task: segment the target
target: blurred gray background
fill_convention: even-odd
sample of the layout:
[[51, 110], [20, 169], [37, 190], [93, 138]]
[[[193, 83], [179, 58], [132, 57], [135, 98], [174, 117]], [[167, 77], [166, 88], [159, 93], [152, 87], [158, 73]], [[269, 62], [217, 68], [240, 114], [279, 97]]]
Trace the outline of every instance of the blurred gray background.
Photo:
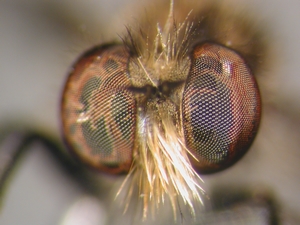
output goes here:
[[[96, 44], [117, 38], [127, 23], [122, 19], [123, 11], [128, 16], [133, 18], [136, 12], [135, 5], [145, 2], [136, 0], [125, 1], [119, 0], [63, 0], [55, 2], [48, 0], [9, 1], [1, 0], [0, 6], [0, 125], [8, 120], [21, 121], [29, 126], [39, 127], [59, 136], [59, 103], [61, 91], [69, 69], [72, 63], [82, 51]], [[267, 95], [261, 130], [252, 150], [235, 166], [219, 174], [204, 177], [205, 187], [209, 193], [210, 188], [221, 184], [226, 186], [235, 185], [246, 186], [255, 190], [264, 189], [272, 192], [278, 201], [287, 224], [298, 224], [300, 212], [300, 72], [300, 0], [281, 1], [277, 0], [261, 0], [245, 1], [238, 1], [244, 2], [250, 10], [257, 12], [272, 32], [270, 42], [274, 46], [277, 59], [270, 68], [266, 69], [266, 77], [259, 80], [266, 89], [261, 91]], [[108, 215], [120, 216], [107, 211], [106, 202], [100, 202], [88, 195], [72, 180], [67, 177], [38, 145], [34, 145], [20, 164], [12, 179], [2, 204], [0, 219], [0, 225], [36, 225], [105, 224]], [[79, 218], [89, 218], [82, 222]]]

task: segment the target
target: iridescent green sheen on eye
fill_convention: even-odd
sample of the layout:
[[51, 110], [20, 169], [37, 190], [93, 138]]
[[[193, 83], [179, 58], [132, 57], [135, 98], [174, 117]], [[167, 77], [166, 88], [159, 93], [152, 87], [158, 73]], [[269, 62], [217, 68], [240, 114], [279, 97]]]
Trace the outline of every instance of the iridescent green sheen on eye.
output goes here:
[[[135, 138], [136, 112], [135, 99], [133, 94], [127, 89], [131, 84], [128, 74], [128, 67], [129, 53], [125, 47], [121, 45], [104, 45], [89, 51], [83, 55], [75, 65], [73, 72], [70, 75], [66, 85], [63, 98], [67, 101], [63, 101], [62, 114], [64, 125], [65, 138], [71, 149], [80, 160], [90, 166], [111, 173], [121, 173], [128, 172], [132, 161], [132, 154]], [[71, 132], [68, 131], [72, 128]]]
[[123, 136], [125, 140], [130, 140], [130, 136], [131, 134], [129, 131], [133, 129], [135, 124], [134, 120], [131, 119], [132, 117], [135, 113], [133, 108], [132, 108], [130, 103], [128, 103], [128, 98], [126, 98], [123, 94], [119, 93], [112, 99], [112, 115], [115, 121], [118, 126], [118, 128], [122, 133]]
[[85, 138], [87, 144], [90, 148], [91, 150], [91, 154], [96, 155], [100, 155], [104, 157], [111, 155], [113, 148], [112, 142], [113, 142], [112, 138], [109, 134], [109, 131], [106, 129], [108, 128], [106, 123], [105, 122], [104, 118], [100, 118], [95, 125], [93, 125], [89, 122], [82, 123], [82, 131]]
[[96, 91], [99, 87], [101, 83], [101, 78], [97, 77], [93, 77], [89, 79], [84, 85], [80, 96], [80, 100], [79, 101], [85, 105], [87, 107], [88, 107], [88, 103], [90, 100], [91, 94], [92, 96], [93, 91]]

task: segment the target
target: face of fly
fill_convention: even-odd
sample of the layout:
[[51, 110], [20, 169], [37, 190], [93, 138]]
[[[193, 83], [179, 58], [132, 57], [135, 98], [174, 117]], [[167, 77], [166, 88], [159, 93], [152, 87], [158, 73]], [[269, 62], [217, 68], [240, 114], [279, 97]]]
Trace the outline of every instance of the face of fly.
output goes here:
[[[266, 48], [258, 32], [251, 29], [251, 24], [247, 21], [240, 22], [239, 17], [223, 5], [203, 1], [200, 5], [177, 1], [156, 3], [166, 14], [149, 13], [149, 17], [141, 18], [141, 23], [128, 28], [121, 44], [104, 44], [93, 48], [84, 53], [74, 65], [66, 83], [62, 100], [62, 117], [65, 140], [78, 159], [89, 166], [110, 173], [128, 173], [128, 178], [132, 180], [127, 190], [126, 208], [132, 197], [136, 185], [143, 202], [143, 217], [146, 218], [149, 211], [157, 211], [166, 197], [170, 201], [175, 218], [181, 201], [190, 209], [191, 214], [195, 216], [194, 205], [202, 204], [201, 194], [205, 193], [200, 184], [201, 180], [198, 174], [215, 172], [229, 167], [241, 158], [249, 148], [257, 132], [260, 119], [261, 104], [259, 90], [253, 73], [258, 71], [257, 63], [260, 58], [255, 50]], [[251, 46], [244, 45], [251, 42]]]
[[[180, 217], [186, 208], [189, 214], [194, 207], [197, 222], [205, 216], [197, 211], [198, 206], [206, 213], [212, 201], [213, 190], [218, 190], [220, 203], [223, 207], [230, 192], [236, 187], [249, 190], [252, 196], [260, 195], [262, 189], [279, 199], [278, 204], [283, 211], [286, 219], [298, 214], [299, 202], [297, 196], [299, 183], [297, 179], [299, 135], [299, 104], [295, 96], [299, 96], [298, 63], [299, 56], [298, 45], [299, 30], [295, 25], [299, 19], [299, 3], [295, 1], [280, 2], [268, 1], [235, 2], [230, 0], [216, 8], [204, 1], [174, 1], [173, 14], [169, 1], [137, 1], [131, 4], [116, 0], [107, 3], [100, 0], [90, 5], [87, 1], [80, 3], [57, 2], [32, 1], [25, 7], [7, 2], [0, 7], [2, 38], [2, 62], [0, 70], [5, 82], [0, 82], [1, 90], [6, 99], [0, 103], [1, 124], [9, 118], [16, 122], [23, 121], [23, 127], [37, 126], [57, 136], [61, 134], [57, 110], [66, 78], [67, 69], [78, 55], [97, 43], [103, 44], [101, 65], [106, 61], [109, 69], [115, 68], [125, 76], [127, 85], [115, 100], [126, 109], [127, 129], [132, 131], [124, 136], [121, 124], [125, 119], [109, 112], [105, 122], [110, 118], [117, 130], [109, 134], [114, 141], [118, 136], [129, 141], [128, 154], [124, 151], [120, 161], [116, 161], [116, 152], [97, 164], [102, 172], [115, 173], [129, 170], [129, 175], [118, 198], [114, 200], [121, 183], [115, 184], [115, 178], [100, 176], [97, 198], [79, 183], [73, 181], [60, 168], [57, 162], [48, 155], [43, 147], [33, 145], [20, 163], [5, 193], [0, 220], [0, 224], [65, 224], [72, 219], [80, 217], [98, 218], [96, 224], [104, 224], [105, 216], [109, 216], [107, 224], [123, 224], [131, 220], [139, 209], [147, 216], [148, 224], [173, 224], [174, 214], [169, 206], [168, 193], [173, 193], [177, 202], [173, 206]], [[223, 151], [215, 152], [214, 157], [195, 153], [200, 142], [189, 122], [198, 121], [192, 114], [201, 110], [193, 103], [201, 99], [194, 96], [217, 96], [210, 86], [203, 88], [202, 83], [197, 81], [197, 65], [201, 64], [204, 43], [213, 44], [213, 48], [207, 48], [204, 52], [209, 54], [206, 66], [218, 64], [222, 71], [211, 70], [209, 78], [232, 74], [230, 63], [235, 57], [235, 64], [241, 65], [243, 61], [256, 79], [261, 92], [263, 117], [259, 126], [259, 132], [249, 152], [235, 165], [219, 173], [204, 176], [202, 165], [213, 165], [217, 158], [222, 161], [220, 169], [230, 167], [225, 162], [232, 162]], [[188, 168], [192, 169], [187, 179], [197, 181], [194, 190], [185, 195], [174, 188], [173, 181], [186, 189], [191, 187], [177, 176], [168, 176], [172, 173], [181, 173]], [[186, 157], [174, 165], [168, 156], [155, 149], [162, 149], [166, 153], [179, 149], [182, 154], [174, 155]], [[159, 179], [171, 180], [167, 186], [156, 186], [158, 170], [162, 172]], [[76, 124], [80, 126], [87, 117], [82, 110]], [[164, 198], [152, 197], [153, 190], [165, 193]], [[226, 83], [223, 94], [228, 96], [232, 86]], [[182, 203], [182, 196], [188, 196], [193, 205]], [[112, 205], [121, 207], [120, 211], [106, 210]], [[159, 214], [153, 222], [149, 215], [153, 211]], [[222, 54], [227, 60], [215, 54], [217, 45]], [[156, 154], [162, 158], [160, 166], [156, 165]], [[187, 165], [180, 170], [172, 171], [187, 161]], [[185, 224], [187, 216], [178, 220], [178, 224]], [[208, 10], [215, 20], [206, 20]], [[133, 198], [137, 199], [142, 204], [134, 207]], [[91, 168], [93, 163], [80, 159]], [[123, 217], [124, 204], [129, 212]], [[198, 25], [199, 34], [191, 32]], [[127, 193], [132, 193], [130, 202], [126, 198]], [[111, 103], [110, 110], [119, 115]], [[77, 100], [77, 108], [85, 105]], [[197, 195], [205, 202], [202, 207]], [[87, 195], [94, 200], [85, 202]], [[115, 78], [111, 73], [106, 73], [107, 77]], [[109, 48], [105, 43], [116, 44]], [[201, 176], [205, 183], [201, 182], [197, 176]], [[81, 157], [72, 150], [77, 159]], [[141, 224], [138, 216], [135, 223]], [[120, 52], [120, 44], [125, 51]], [[205, 190], [205, 195], [197, 185]], [[157, 148], [149, 147], [163, 144]], [[206, 159], [199, 163], [199, 158]], [[121, 204], [124, 195], [125, 203]], [[189, 114], [183, 114], [184, 109]], [[229, 121], [235, 121], [233, 116]]]

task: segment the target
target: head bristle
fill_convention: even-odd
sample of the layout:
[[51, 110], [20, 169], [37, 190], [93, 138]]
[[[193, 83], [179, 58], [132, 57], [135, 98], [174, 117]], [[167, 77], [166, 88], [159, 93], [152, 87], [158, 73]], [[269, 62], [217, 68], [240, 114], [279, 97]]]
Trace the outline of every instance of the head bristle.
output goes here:
[[[252, 27], [250, 22], [246, 19], [244, 14], [240, 16], [230, 11], [230, 4], [227, 8], [222, 4], [217, 5], [215, 1], [171, 1], [167, 5], [165, 1], [158, 3], [160, 10], [153, 11], [153, 15], [149, 12], [150, 18], [144, 19], [138, 27], [128, 28], [124, 42], [132, 52], [133, 58], [129, 67], [130, 72], [134, 71], [136, 75], [130, 76], [142, 76], [152, 87], [157, 87], [158, 83], [176, 74], [186, 74], [186, 70], [189, 70], [190, 62], [189, 55], [195, 45], [204, 42], [213, 42], [234, 49], [248, 61], [251, 68], [256, 71], [263, 56], [258, 51], [265, 52], [264, 40], [260, 33]], [[177, 99], [174, 104], [177, 108], [178, 114], [167, 112], [164, 107], [148, 105], [142, 106], [137, 118], [138, 129], [137, 134], [137, 142], [135, 146], [133, 164], [125, 183], [131, 178], [132, 182], [129, 187], [126, 202], [127, 208], [130, 199], [135, 188], [134, 183], [138, 185], [139, 195], [143, 203], [143, 217], [146, 218], [151, 211], [155, 213], [168, 197], [172, 206], [175, 218], [178, 211], [178, 198], [189, 208], [191, 213], [195, 216], [195, 204], [202, 204], [202, 198], [205, 193], [200, 184], [202, 180], [192, 167], [189, 158], [191, 154], [186, 147], [180, 118], [181, 112], [181, 106], [180, 99]], [[169, 14], [159, 15], [167, 6]], [[175, 77], [174, 81], [183, 81]]]

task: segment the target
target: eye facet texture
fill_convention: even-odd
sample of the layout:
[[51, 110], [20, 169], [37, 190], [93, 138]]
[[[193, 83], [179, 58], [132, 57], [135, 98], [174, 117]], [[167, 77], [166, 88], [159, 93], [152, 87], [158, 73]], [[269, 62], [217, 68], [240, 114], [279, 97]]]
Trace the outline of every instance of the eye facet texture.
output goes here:
[[191, 67], [184, 91], [182, 104], [183, 112], [183, 121], [185, 138], [187, 147], [196, 159], [190, 157], [193, 166], [199, 173], [211, 173], [225, 168], [231, 165], [235, 162], [244, 154], [251, 144], [256, 134], [260, 120], [260, 113], [261, 107], [259, 91], [255, 79], [244, 60], [235, 52], [227, 48], [214, 44], [207, 43], [196, 47], [193, 51], [191, 58], [192, 62]]
[[133, 94], [127, 90], [130, 85], [130, 81], [127, 68], [129, 57], [129, 52], [124, 46], [114, 45], [107, 45], [93, 49], [83, 55], [75, 65], [72, 72], [69, 76], [63, 93], [62, 110], [63, 129], [66, 142], [78, 158], [83, 161], [88, 165], [103, 171], [111, 173], [117, 173], [128, 172], [132, 161], [132, 152], [135, 134], [136, 112], [136, 106]]
[[[255, 79], [243, 58], [231, 49], [216, 44], [206, 43], [195, 47], [190, 57], [191, 65], [183, 90], [180, 104], [182, 119], [184, 137], [187, 149], [191, 152], [190, 160], [195, 170], [200, 173], [210, 173], [224, 169], [236, 162], [239, 158], [243, 156], [250, 146], [257, 132], [260, 119], [261, 104], [259, 91]], [[65, 139], [70, 148], [81, 161], [94, 168], [110, 173], [125, 173], [129, 171], [133, 158], [133, 149], [142, 140], [135, 140], [137, 125], [137, 102], [132, 79], [139, 79], [139, 73], [133, 76], [129, 74], [128, 64], [132, 57], [125, 46], [117, 45], [103, 45], [87, 52], [78, 60], [69, 76], [63, 93], [62, 112], [63, 128]], [[149, 104], [153, 107], [147, 100], [143, 104], [146, 109]], [[153, 85], [152, 89], [160, 92], [160, 88]]]

